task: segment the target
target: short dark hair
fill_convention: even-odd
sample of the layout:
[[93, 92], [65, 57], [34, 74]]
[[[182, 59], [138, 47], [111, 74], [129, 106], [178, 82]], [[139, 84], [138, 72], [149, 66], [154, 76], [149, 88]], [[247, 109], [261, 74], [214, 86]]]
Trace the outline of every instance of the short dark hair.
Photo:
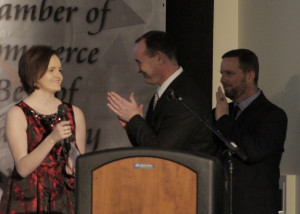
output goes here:
[[30, 95], [34, 90], [39, 88], [35, 85], [35, 84], [37, 80], [38, 80], [44, 75], [47, 70], [51, 56], [56, 55], [58, 55], [56, 53], [51, 47], [42, 45], [35, 45], [37, 46], [33, 46], [24, 53], [19, 60], [18, 71], [21, 82], [25, 92]]
[[237, 57], [239, 61], [239, 66], [242, 70], [244, 72], [248, 72], [252, 70], [255, 72], [255, 77], [254, 81], [257, 86], [259, 74], [259, 63], [258, 58], [255, 53], [247, 49], [236, 49], [234, 50], [229, 51], [222, 56], [222, 59], [229, 57]]
[[150, 31], [137, 38], [135, 42], [136, 44], [142, 40], [145, 40], [146, 48], [147, 46], [147, 52], [150, 57], [154, 56], [158, 50], [162, 52], [170, 59], [177, 61], [177, 47], [175, 39], [169, 34], [165, 32], [161, 31]]

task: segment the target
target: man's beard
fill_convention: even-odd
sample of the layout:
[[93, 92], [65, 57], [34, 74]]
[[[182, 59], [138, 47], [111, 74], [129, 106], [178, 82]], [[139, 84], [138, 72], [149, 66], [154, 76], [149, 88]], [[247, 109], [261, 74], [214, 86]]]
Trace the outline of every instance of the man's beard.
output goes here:
[[227, 97], [234, 101], [238, 99], [240, 96], [244, 94], [247, 89], [246, 81], [245, 78], [244, 78], [239, 86], [237, 86], [233, 88], [232, 87], [230, 91], [229, 91], [225, 89], [226, 85], [225, 86], [223, 85], [226, 97]]

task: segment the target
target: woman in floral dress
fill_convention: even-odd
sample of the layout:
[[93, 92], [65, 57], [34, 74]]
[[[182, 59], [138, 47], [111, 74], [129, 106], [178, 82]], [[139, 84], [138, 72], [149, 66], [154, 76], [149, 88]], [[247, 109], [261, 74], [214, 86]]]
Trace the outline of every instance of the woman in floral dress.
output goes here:
[[[1, 199], [0, 208], [0, 214], [9, 213], [74, 213], [74, 174], [75, 172], [73, 156], [69, 155], [71, 151], [77, 153], [82, 155], [85, 151], [85, 141], [86, 131], [84, 115], [81, 110], [77, 107], [61, 101], [55, 97], [55, 93], [61, 90], [61, 84], [63, 79], [61, 62], [55, 52], [49, 46], [33, 46], [21, 56], [19, 63], [19, 75], [24, 89], [29, 96], [10, 109], [7, 116], [6, 127], [6, 133], [9, 145], [14, 161], [15, 166], [12, 174], [8, 180]], [[66, 107], [66, 118], [60, 118], [58, 114], [58, 106], [62, 104]], [[72, 150], [68, 152], [64, 150], [65, 146], [63, 142], [66, 138], [70, 139], [71, 149]]]

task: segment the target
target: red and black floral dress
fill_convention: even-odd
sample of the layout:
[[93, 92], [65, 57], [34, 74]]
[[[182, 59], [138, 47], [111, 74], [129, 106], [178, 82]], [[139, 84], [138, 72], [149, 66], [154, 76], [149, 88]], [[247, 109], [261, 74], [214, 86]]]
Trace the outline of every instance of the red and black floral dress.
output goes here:
[[[15, 169], [9, 178], [6, 185], [1, 199], [0, 208], [0, 214], [9, 213], [59, 213], [63, 214], [74, 213], [74, 178], [65, 173], [65, 159], [62, 153], [62, 147], [61, 143], [57, 143], [37, 169], [25, 178], [21, 177]], [[35, 149], [52, 131], [60, 120], [56, 114], [48, 115], [43, 115], [38, 113], [25, 103], [22, 101], [16, 105], [18, 106], [24, 111], [28, 125], [27, 130], [28, 152], [29, 153]], [[72, 132], [72, 142], [76, 147], [75, 136], [75, 126], [74, 115], [72, 107], [70, 104], [64, 103], [66, 107], [68, 120], [70, 120]]]

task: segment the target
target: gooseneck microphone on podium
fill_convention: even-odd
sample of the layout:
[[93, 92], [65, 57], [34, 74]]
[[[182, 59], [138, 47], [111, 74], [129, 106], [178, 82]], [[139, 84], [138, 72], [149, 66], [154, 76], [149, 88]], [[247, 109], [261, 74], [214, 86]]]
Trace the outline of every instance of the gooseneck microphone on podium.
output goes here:
[[[61, 120], [62, 121], [66, 121], [68, 120], [67, 115], [67, 110], [64, 104], [60, 104], [58, 107], [58, 116]], [[65, 158], [67, 158], [69, 154], [70, 148], [71, 150], [70, 138], [67, 138], [63, 140], [63, 146], [62, 144], [63, 150], [63, 154]]]
[[183, 98], [179, 96], [175, 93], [173, 89], [169, 89], [170, 98], [173, 99], [180, 101], [191, 113], [193, 113], [196, 118], [200, 121], [216, 135], [224, 144], [228, 149], [227, 152], [228, 158], [227, 156], [228, 167], [229, 179], [227, 185], [228, 185], [229, 199], [229, 214], [233, 214], [232, 203], [233, 205], [233, 196], [232, 192], [233, 188], [233, 170], [234, 170], [232, 158], [233, 154], [235, 154], [241, 159], [246, 162], [248, 158], [246, 154], [238, 147], [236, 143], [227, 139], [217, 130], [211, 125], [200, 117], [188, 104], [184, 102]]
[[184, 102], [184, 99], [175, 93], [173, 89], [169, 89], [168, 91], [171, 99], [174, 99], [179, 101], [201, 122], [217, 136], [225, 145], [230, 151], [234, 153], [240, 158], [244, 161], [245, 161], [248, 159], [246, 154], [238, 147], [236, 143], [225, 138], [220, 132], [207, 122], [191, 108], [188, 104]]

